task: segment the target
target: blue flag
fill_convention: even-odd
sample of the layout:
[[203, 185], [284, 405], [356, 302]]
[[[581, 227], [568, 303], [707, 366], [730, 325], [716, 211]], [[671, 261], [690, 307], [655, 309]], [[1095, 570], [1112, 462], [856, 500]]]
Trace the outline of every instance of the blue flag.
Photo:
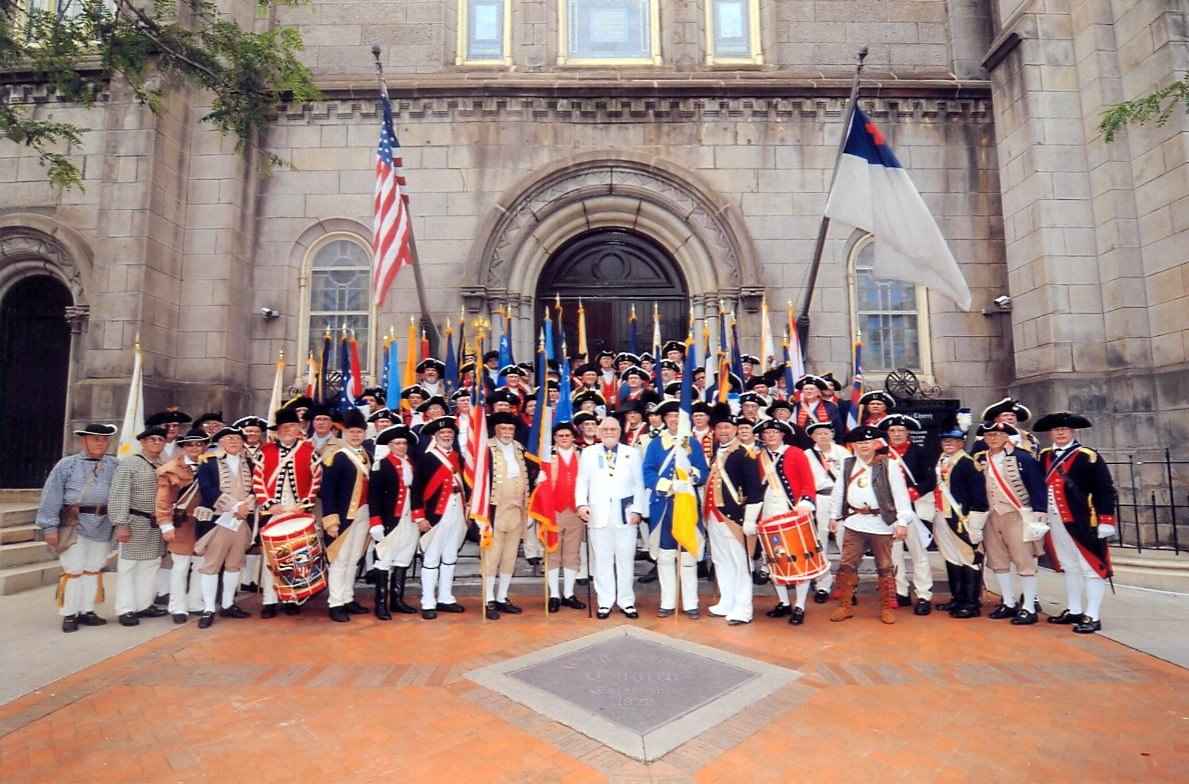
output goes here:
[[335, 402], [335, 409], [344, 414], [354, 406], [350, 394], [350, 388], [352, 383], [348, 343], [348, 338], [344, 335], [340, 340], [339, 363], [341, 382], [340, 390]]
[[386, 405], [394, 411], [399, 411], [401, 391], [401, 375], [398, 360], [398, 342], [394, 339], [391, 344], [388, 354], [387, 382], [386, 391]]
[[[544, 422], [543, 414], [546, 406], [547, 384], [542, 381], [538, 388], [536, 399], [537, 403], [529, 433], [528, 442], [525, 446], [525, 456], [535, 462], [540, 463], [541, 439], [542, 429]], [[543, 326], [539, 338], [535, 361], [535, 373], [537, 378], [544, 379], [547, 366], [545, 340], [545, 330]]]
[[[514, 364], [509, 337], [506, 333], [501, 336], [499, 346], [499, 370]], [[506, 376], [499, 376], [497, 382], [497, 387], [502, 387], [506, 385]]]
[[681, 419], [681, 428], [678, 432], [686, 434], [692, 431], [692, 417], [693, 393], [692, 379], [693, 375], [692, 368], [697, 355], [692, 340], [686, 344], [685, 364], [689, 371], [682, 374], [680, 403]]
[[321, 398], [318, 402], [324, 404], [329, 404], [332, 402], [329, 392], [331, 388], [330, 381], [330, 375], [332, 368], [332, 362], [333, 356], [332, 351], [333, 339], [327, 331], [323, 338], [323, 346], [321, 366], [321, 381], [320, 385], [321, 393]]

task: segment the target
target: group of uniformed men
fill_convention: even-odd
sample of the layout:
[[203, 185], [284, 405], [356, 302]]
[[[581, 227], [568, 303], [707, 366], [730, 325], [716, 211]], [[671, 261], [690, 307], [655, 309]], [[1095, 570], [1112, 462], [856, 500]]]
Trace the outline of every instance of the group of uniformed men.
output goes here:
[[[508, 596], [518, 552], [537, 565], [543, 553], [528, 504], [536, 484], [549, 481], [556, 516], [557, 556], [546, 573], [549, 612], [586, 608], [574, 586], [592, 575], [599, 619], [618, 611], [636, 619], [635, 561], [646, 557], [657, 565], [642, 581], [660, 580], [659, 616], [700, 617], [698, 571], [714, 573], [719, 598], [707, 611], [734, 626], [752, 621], [754, 587], [767, 581], [756, 538], [761, 522], [794, 512], [811, 518], [815, 531], [810, 555], [825, 552], [832, 535], [839, 553], [837, 565], [812, 579], [773, 582], [779, 602], [765, 615], [801, 625], [811, 591], [817, 604], [835, 600], [832, 622], [853, 617], [862, 558], [874, 555], [881, 621], [893, 624], [898, 606], [931, 613], [933, 578], [926, 551], [933, 540], [945, 560], [951, 599], [935, 606], [957, 619], [980, 616], [984, 576], [1003, 598], [989, 616], [1023, 626], [1037, 623], [1037, 563], [1042, 551], [1065, 576], [1068, 608], [1047, 620], [1085, 634], [1101, 629], [1100, 609], [1111, 567], [1107, 542], [1114, 533], [1115, 491], [1104, 459], [1075, 438], [1091, 422], [1067, 411], [1041, 417], [1028, 432], [1029, 409], [1008, 397], [985, 409], [970, 452], [967, 432], [955, 421], [940, 434], [941, 455], [931, 456], [910, 438], [921, 426], [882, 390], [864, 393], [853, 416], [832, 375], [805, 375], [786, 390], [783, 367], [761, 374], [757, 357], [743, 357], [743, 377], [728, 376], [729, 402], [721, 402], [700, 368], [693, 369], [693, 421], [683, 424], [679, 401], [684, 343], [669, 341], [654, 378], [654, 356], [603, 351], [574, 373], [573, 420], [553, 425], [553, 459], [547, 472], [524, 454], [536, 397], [529, 366], [499, 366], [495, 352], [461, 367], [459, 390], [448, 394], [441, 361], [429, 358], [418, 365], [419, 381], [387, 409], [381, 389], [371, 388], [342, 415], [305, 397], [295, 398], [270, 417], [245, 416], [227, 425], [219, 412], [192, 418], [172, 408], [147, 418], [138, 453], [118, 460], [107, 453], [116, 427], [94, 423], [75, 431], [82, 448], [57, 463], [45, 484], [37, 521], [63, 568], [57, 598], [64, 632], [107, 623], [94, 612], [103, 595], [102, 572], [116, 541], [116, 613], [124, 626], [167, 614], [178, 624], [197, 614], [199, 627], [250, 615], [235, 603], [242, 582], [259, 583], [264, 618], [301, 612], [298, 603], [279, 603], [273, 571], [251, 553], [257, 533], [270, 516], [302, 510], [313, 514], [330, 553], [328, 603], [331, 619], [343, 623], [355, 615], [462, 613], [452, 589], [458, 554], [469, 533], [480, 541], [484, 612], [488, 619], [523, 612]], [[698, 500], [698, 547], [683, 550], [673, 533], [674, 505], [692, 486]], [[476, 382], [489, 408], [490, 446], [484, 465], [473, 466], [470, 408]], [[470, 511], [471, 470], [490, 472], [490, 507], [482, 520]], [[420, 610], [405, 602], [406, 574], [420, 553]], [[374, 586], [374, 608], [363, 607], [354, 596], [360, 563]], [[552, 406], [560, 393], [555, 371], [543, 382]], [[1050, 433], [1053, 443], [1042, 451], [1033, 432]]]

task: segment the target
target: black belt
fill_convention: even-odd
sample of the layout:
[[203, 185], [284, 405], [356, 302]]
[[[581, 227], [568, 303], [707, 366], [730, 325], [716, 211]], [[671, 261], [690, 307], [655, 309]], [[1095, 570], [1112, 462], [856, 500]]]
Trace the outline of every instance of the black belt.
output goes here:
[[129, 514], [153, 521], [153, 514], [146, 512], [134, 509], [129, 509]]
[[78, 510], [80, 514], [89, 514], [101, 516], [107, 514], [108, 508], [105, 504], [101, 506], [79, 506]]
[[847, 516], [858, 514], [873, 515], [879, 515], [880, 511], [878, 507], [873, 508], [865, 506], [863, 507], [854, 507], [852, 506], [848, 508]]

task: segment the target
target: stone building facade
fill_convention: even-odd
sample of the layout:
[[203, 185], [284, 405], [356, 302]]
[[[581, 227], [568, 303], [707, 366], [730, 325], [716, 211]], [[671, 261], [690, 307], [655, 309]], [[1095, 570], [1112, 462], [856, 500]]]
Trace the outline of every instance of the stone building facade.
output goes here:
[[[61, 104], [33, 79], [9, 83], [9, 100], [30, 103], [40, 117], [71, 120], [89, 129], [71, 154], [84, 170], [85, 191], [55, 192], [25, 148], [0, 142], [0, 297], [7, 314], [30, 278], [49, 276], [69, 295], [71, 322], [59, 322], [59, 373], [69, 392], [50, 429], [121, 413], [136, 336], [144, 346], [147, 405], [261, 413], [267, 399], [279, 350], [297, 368], [325, 323], [357, 324], [371, 370], [381, 336], [419, 312], [413, 275], [404, 271], [378, 313], [342, 284], [367, 263], [378, 122], [371, 44], [379, 44], [395, 110], [429, 310], [437, 323], [512, 308], [518, 355], [529, 353], [544, 273], [574, 238], [611, 230], [643, 238], [668, 265], [696, 320], [725, 307], [737, 313], [745, 345], [757, 346], [760, 296], [767, 295], [778, 335], [786, 301], [800, 301], [829, 184], [856, 50], [869, 46], [861, 97], [933, 210], [974, 294], [969, 314], [938, 294], [875, 283], [862, 271], [866, 238], [848, 227], [832, 226], [811, 312], [810, 366], [846, 378], [855, 327], [884, 325], [867, 362], [869, 384], [901, 363], [913, 367], [929, 389], [977, 409], [1010, 390], [1039, 409], [1070, 406], [1102, 421], [1092, 439], [1120, 452], [1181, 446], [1189, 435], [1189, 127], [1182, 112], [1163, 128], [1131, 129], [1110, 145], [1095, 130], [1101, 107], [1183, 76], [1189, 59], [1185, 0], [447, 0], [375, 3], [314, 1], [255, 19], [254, 3], [226, 2], [242, 24], [298, 26], [324, 96], [317, 104], [279, 106], [264, 147], [287, 163], [263, 173], [258, 150], [245, 152], [201, 123], [203, 95], [178, 90], [155, 115], [113, 84], [104, 102], [89, 110]], [[21, 341], [7, 339], [0, 414], [13, 432], [33, 409], [19, 395]], [[626, 30], [633, 48], [605, 55]]]

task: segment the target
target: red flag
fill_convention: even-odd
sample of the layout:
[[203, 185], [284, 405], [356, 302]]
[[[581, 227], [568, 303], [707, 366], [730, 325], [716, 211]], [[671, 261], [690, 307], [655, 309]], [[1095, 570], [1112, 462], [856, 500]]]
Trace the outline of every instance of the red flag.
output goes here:
[[357, 400], [362, 396], [363, 388], [361, 365], [358, 344], [353, 333], [349, 341], [349, 347], [351, 382], [350, 393], [352, 401]]

